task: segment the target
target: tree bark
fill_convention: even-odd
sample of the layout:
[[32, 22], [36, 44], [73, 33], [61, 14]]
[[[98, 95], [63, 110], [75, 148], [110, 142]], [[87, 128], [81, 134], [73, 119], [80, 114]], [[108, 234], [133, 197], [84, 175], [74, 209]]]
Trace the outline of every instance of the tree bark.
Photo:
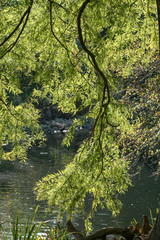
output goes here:
[[123, 237], [127, 240], [133, 240], [135, 233], [134, 231], [129, 228], [120, 228], [110, 227], [104, 228], [95, 232], [96, 233], [91, 234], [87, 236], [83, 236], [73, 225], [70, 220], [69, 222], [68, 220], [67, 225], [67, 231], [71, 232], [75, 237], [75, 239], [82, 240], [94, 240], [98, 238], [100, 238], [101, 239], [106, 237], [106, 235], [114, 234], [117, 235], [121, 235]]
[[115, 235], [119, 235], [123, 237], [127, 240], [133, 240], [135, 233], [128, 228], [120, 228], [112, 227], [108, 227], [97, 231], [94, 233], [85, 237], [84, 240], [94, 240], [98, 238], [102, 238], [107, 236], [105, 235], [109, 235], [111, 234]]
[[67, 231], [72, 233], [74, 235], [75, 239], [79, 240], [83, 240], [84, 238], [83, 234], [79, 233], [81, 232], [79, 231], [75, 228], [70, 220], [67, 222]]
[[92, 234], [85, 236], [76, 229], [73, 225], [71, 221], [68, 221], [67, 224], [67, 231], [72, 233], [77, 240], [86, 240], [105, 239], [106, 237], [106, 235], [110, 235], [111, 234], [115, 235], [119, 235], [123, 237], [127, 240], [160, 240], [160, 209], [159, 209], [154, 226], [153, 226], [151, 230], [151, 227], [149, 223], [146, 215], [143, 216], [143, 221], [142, 230], [140, 233], [139, 229], [139, 225], [138, 223], [134, 229], [127, 227], [129, 228], [123, 228], [109, 227], [101, 229]]

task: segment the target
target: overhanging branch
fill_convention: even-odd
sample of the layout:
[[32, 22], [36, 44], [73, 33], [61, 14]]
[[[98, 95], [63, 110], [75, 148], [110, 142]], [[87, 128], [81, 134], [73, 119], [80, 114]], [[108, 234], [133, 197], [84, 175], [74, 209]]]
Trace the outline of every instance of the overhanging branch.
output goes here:
[[106, 89], [107, 91], [107, 103], [105, 103], [105, 109], [107, 108], [110, 102], [110, 93], [108, 81], [106, 77], [102, 71], [99, 67], [94, 54], [89, 50], [85, 44], [82, 33], [81, 22], [82, 15], [88, 3], [89, 5], [90, 1], [91, 0], [88, 0], [84, 1], [81, 7], [80, 7], [78, 15], [77, 20], [78, 33], [80, 42], [83, 49], [88, 55], [91, 59], [93, 64], [94, 69], [97, 71], [102, 78], [104, 82], [104, 87], [103, 92], [102, 103], [103, 105], [106, 98]]
[[[10, 45], [7, 49], [2, 55], [1, 57], [0, 55], [0, 59], [2, 59], [7, 53], [11, 51], [18, 41], [23, 32], [26, 25], [27, 24], [31, 9], [33, 4], [33, 0], [31, 0], [30, 3], [30, 5], [24, 13], [21, 18], [19, 22], [12, 32], [10, 33], [8, 37], [5, 38], [2, 42], [1, 44], [0, 42], [0, 47], [4, 45], [17, 31], [23, 22], [24, 20], [25, 19], [25, 21], [20, 32], [17, 37], [15, 41], [12, 43]], [[26, 17], [26, 20], [25, 18]]]

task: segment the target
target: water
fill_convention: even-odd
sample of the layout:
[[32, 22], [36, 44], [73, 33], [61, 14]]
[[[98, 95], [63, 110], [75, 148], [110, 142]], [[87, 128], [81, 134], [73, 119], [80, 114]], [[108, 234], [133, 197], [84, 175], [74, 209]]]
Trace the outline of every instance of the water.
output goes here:
[[[28, 161], [24, 164], [17, 161], [13, 162], [3, 161], [0, 164], [0, 222], [9, 228], [11, 223], [15, 217], [19, 208], [20, 217], [23, 225], [27, 221], [27, 217], [32, 218], [36, 206], [39, 205], [39, 208], [35, 218], [36, 222], [45, 221], [51, 219], [55, 225], [57, 213], [46, 213], [47, 204], [45, 201], [37, 202], [33, 189], [36, 182], [48, 174], [64, 168], [66, 164], [72, 160], [81, 139], [84, 134], [79, 133], [78, 141], [74, 141], [74, 147], [68, 149], [60, 145], [63, 137], [62, 133], [57, 133], [57, 135], [51, 136], [45, 147], [30, 149], [28, 156]], [[145, 167], [140, 175], [136, 176], [133, 180], [134, 187], [130, 188], [128, 192], [123, 196], [121, 198], [123, 202], [122, 210], [119, 216], [114, 219], [111, 214], [107, 209], [100, 210], [94, 215], [93, 222], [93, 226], [94, 230], [108, 226], [115, 226], [124, 227], [129, 226], [134, 217], [141, 225], [143, 214], [149, 214], [149, 210], [150, 208], [155, 216], [155, 209], [159, 207], [160, 197], [160, 178], [156, 182], [149, 167]], [[74, 219], [75, 225], [81, 229], [83, 226], [83, 220], [77, 218]], [[90, 209], [90, 199], [88, 199], [86, 203], [86, 209]]]

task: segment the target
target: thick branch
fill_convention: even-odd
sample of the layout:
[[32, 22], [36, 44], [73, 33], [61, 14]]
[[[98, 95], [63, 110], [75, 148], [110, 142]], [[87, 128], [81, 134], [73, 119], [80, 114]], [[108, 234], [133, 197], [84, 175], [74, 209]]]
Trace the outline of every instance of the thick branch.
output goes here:
[[70, 220], [67, 222], [67, 231], [72, 233], [74, 235], [77, 240], [83, 240], [84, 238], [84, 236], [75, 228]]
[[95, 240], [97, 238], [102, 238], [107, 235], [113, 234], [114, 235], [120, 235], [125, 238], [127, 239], [125, 240], [133, 240], [135, 233], [130, 230], [129, 228], [108, 227], [97, 231], [93, 234], [89, 235], [84, 238], [84, 240]]
[[128, 240], [133, 240], [135, 234], [134, 230], [133, 232], [130, 228], [120, 228], [110, 227], [104, 228], [95, 232], [96, 233], [91, 234], [87, 236], [83, 236], [73, 225], [70, 220], [69, 222], [68, 220], [67, 225], [67, 231], [71, 232], [75, 237], [76, 239], [81, 240], [94, 240], [98, 238], [102, 238], [106, 236], [107, 235], [113, 234], [117, 235], [121, 235], [121, 236], [126, 238]]
[[106, 77], [102, 71], [99, 67], [97, 62], [95, 58], [95, 56], [86, 46], [84, 42], [82, 33], [81, 24], [81, 19], [83, 12], [85, 9], [87, 5], [90, 1], [91, 0], [88, 0], [84, 1], [84, 2], [80, 8], [79, 13], [77, 18], [77, 22], [78, 32], [80, 42], [83, 49], [88, 55], [91, 59], [92, 60], [93, 66], [98, 73], [99, 73], [102, 78], [104, 82], [104, 88], [102, 100], [102, 104], [104, 103], [105, 97], [105, 90], [107, 90], [107, 98], [108, 96], [107, 103], [105, 104], [105, 108], [107, 108], [107, 107], [110, 102], [110, 93], [108, 81]]

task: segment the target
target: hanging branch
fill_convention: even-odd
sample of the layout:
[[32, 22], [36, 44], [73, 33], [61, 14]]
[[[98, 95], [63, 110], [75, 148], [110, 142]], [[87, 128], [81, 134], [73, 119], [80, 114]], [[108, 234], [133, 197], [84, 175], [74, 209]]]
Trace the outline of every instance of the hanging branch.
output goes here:
[[15, 28], [9, 35], [0, 45], [0, 47], [4, 45], [17, 31], [25, 18], [26, 16], [26, 19], [23, 25], [21, 30], [16, 39], [15, 42], [12, 43], [0, 58], [1, 59], [9, 52], [11, 51], [18, 41], [23, 32], [26, 25], [27, 24], [31, 9], [33, 4], [33, 0], [30, 1], [30, 6], [28, 8], [24, 13], [19, 22]]
[[[73, 55], [75, 54], [65, 46], [62, 42], [57, 36], [53, 30], [53, 20], [52, 7], [53, 3], [56, 3], [51, 0], [49, 0], [50, 4], [49, 8], [50, 14], [50, 29], [53, 36], [60, 45], [66, 50], [68, 58], [71, 64], [74, 68], [76, 67], [71, 60], [69, 53], [71, 53]], [[59, 7], [59, 4], [58, 5]]]
[[16, 115], [17, 114], [12, 113], [12, 111], [6, 102], [0, 97], [0, 102], [2, 102], [2, 103], [6, 108], [13, 118], [14, 117], [17, 121], [21, 121], [21, 117], [19, 120]]
[[[90, 59], [94, 68], [99, 74], [102, 78], [104, 83], [103, 92], [101, 103], [101, 106], [98, 114], [96, 119], [95, 120], [92, 130], [91, 135], [94, 134], [94, 131], [97, 124], [99, 118], [102, 112], [102, 117], [104, 117], [104, 115], [109, 104], [111, 99], [110, 94], [109, 85], [108, 81], [106, 77], [98, 65], [95, 55], [89, 50], [85, 44], [82, 33], [81, 22], [82, 15], [88, 3], [89, 5], [90, 1], [91, 0], [87, 0], [85, 1], [84, 1], [81, 7], [80, 7], [77, 19], [77, 25], [79, 38], [82, 48], [88, 55], [88, 56]], [[105, 104], [106, 96], [106, 90], [107, 92], [107, 101]], [[114, 126], [108, 122], [110, 121], [107, 121], [108, 124], [112, 126]], [[104, 109], [103, 114], [102, 111], [103, 107]]]
[[[77, 18], [77, 24], [79, 40], [83, 50], [88, 54], [89, 61], [90, 61], [93, 67], [96, 71], [101, 77], [103, 79], [103, 83], [104, 83], [102, 96], [100, 108], [96, 118], [90, 134], [88, 138], [87, 143], [89, 143], [90, 139], [92, 142], [92, 137], [94, 136], [96, 125], [97, 127], [97, 123], [99, 120], [99, 118], [101, 122], [100, 125], [100, 130], [98, 140], [101, 153], [101, 168], [96, 180], [103, 174], [104, 162], [104, 155], [101, 138], [103, 130], [103, 120], [105, 116], [107, 117], [107, 108], [111, 100], [110, 93], [109, 85], [108, 81], [106, 77], [100, 68], [96, 60], [96, 58], [94, 54], [88, 49], [86, 45], [83, 37], [81, 25], [81, 21], [82, 15], [88, 3], [89, 5], [90, 1], [91, 0], [88, 0], [84, 1], [79, 10], [79, 12]], [[109, 125], [113, 127], [116, 127], [108, 121], [108, 119], [106, 119], [108, 126]], [[105, 102], [106, 98], [108, 100]], [[106, 93], [107, 91], [107, 95], [106, 97]]]
[[110, 93], [108, 81], [106, 77], [102, 71], [99, 67], [97, 62], [95, 58], [95, 55], [87, 48], [83, 39], [82, 31], [81, 26], [81, 19], [83, 12], [85, 9], [87, 5], [90, 1], [91, 0], [86, 0], [82, 5], [79, 10], [79, 13], [77, 18], [77, 22], [78, 32], [80, 42], [83, 49], [88, 55], [91, 59], [93, 64], [93, 66], [98, 73], [99, 73], [102, 78], [104, 82], [104, 87], [103, 91], [102, 104], [104, 104], [104, 101], [106, 97], [105, 95], [106, 89], [107, 91], [107, 103], [105, 105], [105, 109], [107, 108], [110, 102]]
[[68, 50], [65, 45], [61, 42], [54, 32], [53, 29], [53, 23], [52, 18], [53, 20], [52, 11], [52, 4], [53, 4], [52, 0], [49, 0], [50, 4], [50, 10], [49, 8], [50, 14], [50, 26], [51, 32], [54, 37], [57, 41], [57, 43], [58, 41], [60, 45], [68, 52]]
[[57, 5], [64, 10], [67, 11], [67, 9], [66, 9], [61, 5], [55, 2], [56, 1], [49, 0], [50, 4], [49, 10], [50, 12], [50, 29], [53, 36], [62, 47], [66, 50], [68, 58], [70, 62], [74, 69], [75, 71], [75, 68], [76, 70], [80, 75], [81, 73], [81, 75], [85, 80], [86, 81], [85, 77], [82, 72], [77, 69], [76, 68], [77, 65], [78, 64], [74, 64], [71, 59], [69, 53], [70, 53], [74, 56], [79, 60], [78, 55], [81, 51], [81, 49], [75, 56], [75, 53], [67, 48], [57, 36], [54, 31], [53, 28], [53, 17], [52, 10], [53, 4], [56, 4]]

